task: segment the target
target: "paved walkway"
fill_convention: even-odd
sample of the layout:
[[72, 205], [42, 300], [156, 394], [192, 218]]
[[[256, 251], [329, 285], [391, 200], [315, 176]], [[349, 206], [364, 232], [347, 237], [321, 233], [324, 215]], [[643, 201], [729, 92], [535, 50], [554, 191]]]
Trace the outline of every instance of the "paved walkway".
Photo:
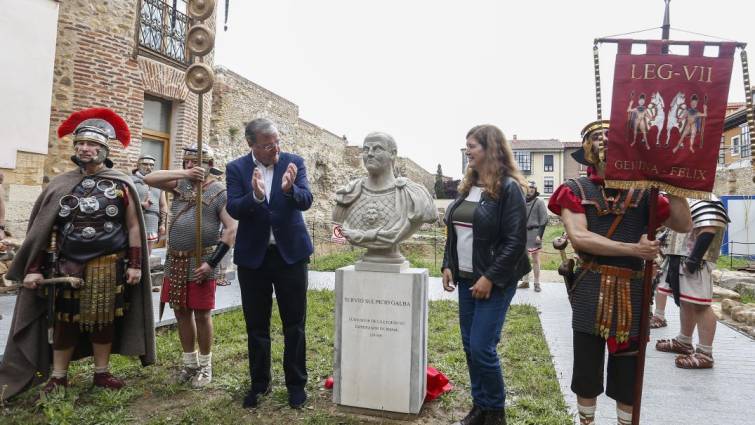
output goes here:
[[[714, 349], [716, 365], [713, 369], [692, 371], [675, 368], [673, 363], [674, 355], [654, 351], [655, 339], [673, 337], [678, 331], [678, 308], [671, 302], [667, 310], [668, 327], [653, 331], [647, 353], [642, 415], [642, 425], [707, 424], [755, 424], [750, 415], [755, 404], [755, 341], [722, 324], [718, 326]], [[563, 395], [572, 412], [576, 412], [576, 398], [569, 388], [572, 362], [571, 315], [563, 283], [544, 283], [542, 293], [535, 293], [531, 290], [518, 290], [513, 302], [519, 304], [530, 304], [537, 307]], [[239, 283], [235, 279], [230, 286], [220, 287], [217, 292], [217, 313], [240, 307]], [[0, 296], [0, 312], [4, 316], [0, 323], [0, 354], [4, 349], [16, 296]], [[333, 290], [335, 273], [311, 271], [309, 275], [309, 290]], [[598, 402], [597, 416], [600, 424], [615, 424], [615, 403], [602, 395]], [[431, 300], [447, 299], [456, 300], [456, 294], [443, 292], [440, 278], [430, 278], [429, 296]], [[157, 326], [164, 326], [175, 322], [172, 310], [166, 307], [163, 319]], [[156, 322], [159, 305], [159, 293], [153, 293]]]
[[[679, 310], [670, 300], [666, 312], [668, 327], [651, 331], [651, 341], [648, 345], [642, 404], [642, 424], [654, 425], [693, 424], [755, 424], [752, 417], [755, 400], [755, 341], [719, 322], [714, 343], [715, 368], [707, 370], [685, 370], [674, 367], [675, 355], [656, 351], [653, 347], [656, 339], [675, 337], [679, 330]], [[571, 377], [572, 354], [571, 313], [563, 283], [549, 283], [543, 285], [543, 293], [535, 293], [531, 290], [519, 290], [514, 299], [515, 303], [534, 305], [538, 308], [543, 329], [553, 360], [563, 395], [572, 412], [576, 412], [576, 398], [569, 388]], [[603, 394], [598, 401], [597, 419], [599, 424], [616, 424], [615, 403]]]

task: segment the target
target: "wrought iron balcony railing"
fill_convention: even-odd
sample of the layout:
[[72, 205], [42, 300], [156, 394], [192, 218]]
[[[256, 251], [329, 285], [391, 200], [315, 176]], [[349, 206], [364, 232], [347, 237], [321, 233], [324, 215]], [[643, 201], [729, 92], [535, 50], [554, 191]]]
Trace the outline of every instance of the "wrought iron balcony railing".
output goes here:
[[171, 5], [162, 0], [142, 0], [141, 5], [139, 25], [139, 45], [144, 49], [184, 65], [188, 64], [189, 59], [186, 53], [185, 45], [187, 30], [189, 26], [189, 17], [181, 11], [186, 11], [185, 0], [173, 0]]

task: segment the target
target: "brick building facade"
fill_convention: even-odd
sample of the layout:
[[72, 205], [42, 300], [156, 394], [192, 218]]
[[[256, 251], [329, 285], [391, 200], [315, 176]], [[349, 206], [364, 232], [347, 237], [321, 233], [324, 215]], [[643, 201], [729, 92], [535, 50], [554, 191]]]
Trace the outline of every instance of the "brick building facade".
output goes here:
[[[58, 125], [74, 111], [92, 107], [109, 107], [122, 116], [129, 125], [132, 135], [131, 145], [125, 150], [116, 142], [111, 148], [110, 156], [118, 170], [129, 171], [149, 140], [150, 148], [162, 151], [162, 167], [179, 166], [183, 146], [197, 141], [198, 96], [188, 91], [184, 81], [184, 73], [188, 62], [182, 42], [188, 25], [185, 0], [178, 0], [176, 9], [162, 0], [78, 0], [59, 2], [47, 150], [44, 154], [25, 152], [22, 146], [11, 152], [0, 151], [3, 155], [16, 155], [15, 168], [0, 170], [4, 173], [9, 205], [9, 227], [21, 234], [30, 206], [29, 197], [40, 190], [45, 177], [51, 178], [76, 166], [69, 160], [73, 149], [70, 140], [59, 140], [56, 133]], [[145, 102], [161, 106], [165, 113], [163, 127], [146, 135], [144, 122], [155, 120], [145, 115]], [[204, 121], [204, 138], [208, 138], [212, 96], [211, 92], [204, 95], [203, 117]], [[205, 22], [215, 31], [215, 14]], [[203, 61], [213, 64], [210, 54]], [[155, 108], [147, 108], [146, 113], [152, 113]], [[25, 105], [12, 105], [21, 108]]]

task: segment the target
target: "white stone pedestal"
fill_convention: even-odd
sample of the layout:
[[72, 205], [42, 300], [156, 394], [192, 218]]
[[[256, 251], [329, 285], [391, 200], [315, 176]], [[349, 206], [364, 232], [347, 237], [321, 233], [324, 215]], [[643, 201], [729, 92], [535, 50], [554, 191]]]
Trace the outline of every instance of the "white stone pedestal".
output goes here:
[[336, 296], [334, 380], [333, 401], [339, 405], [394, 412], [418, 414], [421, 408], [426, 393], [428, 270], [410, 268], [398, 273], [367, 271], [356, 271], [352, 265], [337, 270], [335, 288]]

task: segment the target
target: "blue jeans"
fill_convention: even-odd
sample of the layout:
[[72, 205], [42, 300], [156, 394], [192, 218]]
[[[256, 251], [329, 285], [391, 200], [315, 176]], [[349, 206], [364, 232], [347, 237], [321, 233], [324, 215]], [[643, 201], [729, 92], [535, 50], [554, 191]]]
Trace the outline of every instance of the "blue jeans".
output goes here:
[[497, 348], [506, 314], [512, 299], [516, 291], [516, 284], [504, 289], [495, 285], [488, 300], [479, 300], [472, 297], [469, 288], [475, 283], [461, 278], [458, 283], [460, 328], [463, 346], [466, 357], [470, 378], [473, 403], [485, 410], [497, 410], [504, 409], [505, 403], [505, 387], [500, 362], [497, 353]]

